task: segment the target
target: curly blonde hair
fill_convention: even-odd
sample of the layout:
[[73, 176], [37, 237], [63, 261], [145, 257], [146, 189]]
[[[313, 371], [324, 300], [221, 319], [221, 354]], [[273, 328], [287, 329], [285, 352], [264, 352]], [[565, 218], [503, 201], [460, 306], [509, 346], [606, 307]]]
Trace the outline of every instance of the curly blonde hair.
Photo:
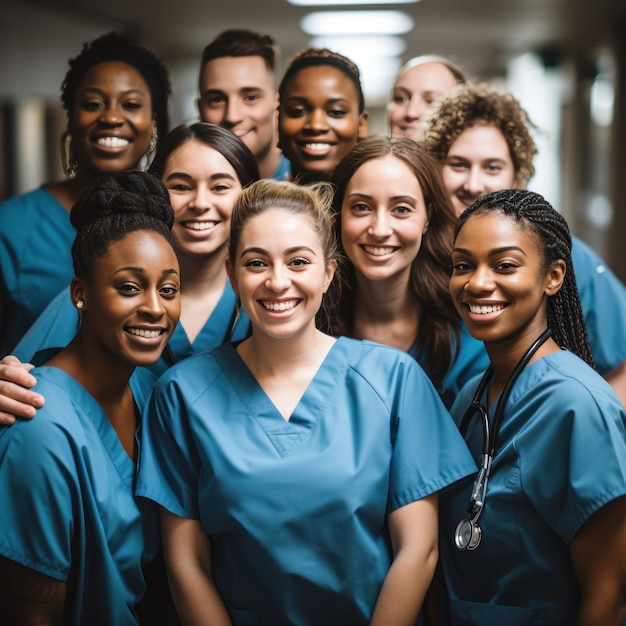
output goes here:
[[516, 183], [523, 188], [534, 174], [533, 158], [538, 151], [530, 131], [535, 127], [522, 107], [513, 95], [486, 84], [462, 84], [455, 88], [451, 95], [440, 101], [429, 117], [422, 143], [428, 152], [441, 162], [445, 160], [451, 146], [464, 130], [477, 125], [493, 125], [501, 131], [508, 145], [516, 174]]

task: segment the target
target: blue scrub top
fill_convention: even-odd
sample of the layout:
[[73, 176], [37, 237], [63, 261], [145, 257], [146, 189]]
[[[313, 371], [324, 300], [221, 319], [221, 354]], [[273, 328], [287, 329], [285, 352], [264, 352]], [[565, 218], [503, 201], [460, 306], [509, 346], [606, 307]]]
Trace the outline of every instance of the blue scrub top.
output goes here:
[[[459, 339], [453, 342], [451, 363], [442, 381], [437, 390], [445, 405], [449, 408], [452, 404], [463, 386], [477, 375], [484, 372], [489, 365], [489, 359], [483, 342], [472, 337], [465, 324], [461, 324]], [[426, 367], [426, 356], [416, 341], [408, 352], [422, 367]]]
[[626, 358], [626, 288], [591, 248], [578, 238], [572, 236], [572, 259], [582, 308], [589, 337], [589, 341], [597, 370], [604, 375], [622, 363]]
[[271, 178], [275, 180], [284, 180], [282, 181], [290, 180], [291, 170], [291, 164], [289, 160], [281, 153], [279, 164], [276, 170], [273, 174]]
[[[250, 321], [243, 311], [236, 318], [236, 297], [228, 280], [225, 289], [219, 302], [192, 344], [189, 341], [182, 324], [178, 324], [164, 352], [158, 361], [149, 369], [158, 376], [175, 363], [195, 353], [209, 350], [220, 345], [226, 340], [236, 341], [246, 338], [250, 332]], [[14, 353], [22, 362], [42, 362], [33, 360], [36, 353], [66, 347], [77, 333], [80, 317], [71, 300], [68, 286], [55, 298], [15, 348]]]
[[12, 352], [13, 348], [54, 296], [69, 283], [73, 275], [71, 248], [75, 235], [75, 230], [69, 220], [69, 211], [43, 187], [0, 203], [0, 307], [0, 357]]
[[[476, 551], [459, 551], [453, 543], [456, 524], [469, 517], [466, 511], [474, 476], [461, 481], [440, 493], [440, 557], [450, 597], [451, 623], [455, 625], [508, 626], [536, 624], [570, 626], [576, 622], [580, 589], [570, 560], [569, 545], [582, 524], [597, 510], [612, 500], [626, 494], [626, 412], [610, 387], [595, 371], [570, 352], [562, 351], [542, 358], [526, 367], [515, 384], [506, 406], [498, 436], [498, 444], [481, 518], [482, 539]], [[452, 408], [453, 417], [459, 425], [478, 385], [476, 379], [466, 386]], [[465, 437], [477, 463], [482, 448], [482, 428], [479, 417], [474, 417]], [[495, 402], [488, 412], [493, 419]]]
[[230, 343], [207, 354], [196, 355], [170, 369], [159, 381], [146, 419], [136, 494], [154, 500], [178, 516], [199, 520], [212, 541], [213, 578], [235, 625], [367, 625], [392, 558], [386, 520], [388, 512], [426, 496], [476, 470], [475, 464], [428, 377], [412, 358], [404, 352], [369, 342], [338, 338], [289, 419], [285, 421]]
[[[138, 623], [134, 608], [146, 590], [142, 566], [154, 558], [159, 548], [158, 522], [155, 508], [148, 501], [134, 498], [136, 467], [125, 451], [101, 406], [69, 375], [53, 366], [33, 369], [37, 382], [37, 390], [45, 395], [46, 403], [33, 420], [18, 420], [14, 426], [0, 428], [0, 554], [33, 570], [67, 583], [66, 607], [62, 625], [110, 624], [134, 626]], [[131, 384], [138, 409], [145, 408], [147, 396], [132, 378]]]

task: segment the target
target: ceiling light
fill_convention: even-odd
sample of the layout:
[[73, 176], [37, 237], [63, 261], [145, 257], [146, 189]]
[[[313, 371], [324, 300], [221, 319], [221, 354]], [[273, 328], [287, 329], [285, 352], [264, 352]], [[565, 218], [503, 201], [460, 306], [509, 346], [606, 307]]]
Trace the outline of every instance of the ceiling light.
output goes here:
[[326, 48], [340, 53], [349, 58], [366, 56], [385, 57], [401, 56], [405, 52], [406, 44], [402, 38], [397, 36], [362, 36], [354, 35], [352, 36], [325, 36], [315, 37], [310, 40], [310, 46], [318, 48]]
[[322, 11], [310, 13], [302, 18], [300, 26], [303, 31], [310, 35], [347, 35], [351, 34], [374, 35], [390, 35], [403, 34], [412, 30], [414, 23], [410, 16], [400, 11], [383, 10], [379, 11]]
[[419, 2], [421, 0], [287, 0], [288, 3], [297, 6], [311, 7], [316, 6], [338, 6], [361, 5], [378, 4], [376, 5], [393, 4], [410, 4]]

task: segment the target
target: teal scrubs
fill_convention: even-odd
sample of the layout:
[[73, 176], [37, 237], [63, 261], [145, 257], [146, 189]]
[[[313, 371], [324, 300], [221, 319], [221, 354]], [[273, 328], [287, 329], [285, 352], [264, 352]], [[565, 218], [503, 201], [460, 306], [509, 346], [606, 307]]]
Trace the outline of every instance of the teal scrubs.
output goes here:
[[[514, 385], [503, 415], [483, 512], [479, 520], [483, 538], [475, 551], [459, 551], [454, 544], [455, 527], [465, 518], [474, 476], [461, 481], [440, 493], [440, 561], [446, 577], [452, 625], [513, 626], [543, 624], [551, 626], [572, 626], [576, 621], [579, 602], [579, 588], [570, 558], [569, 547], [578, 530], [593, 513], [612, 500], [626, 494], [626, 412], [608, 384], [579, 358], [565, 350], [542, 358], [526, 367]], [[476, 379], [465, 386], [451, 410], [459, 424], [479, 384]], [[483, 436], [480, 420], [477, 416], [471, 423], [465, 438], [477, 463], [480, 457]], [[492, 419], [496, 405], [488, 410]]]
[[605, 375], [626, 360], [626, 288], [589, 246], [576, 237], [572, 237], [572, 258], [578, 289], [595, 365], [600, 374]]
[[[472, 337], [465, 324], [461, 324], [461, 329], [458, 341], [453, 341], [451, 362], [447, 372], [437, 390], [445, 405], [449, 408], [453, 403], [461, 388], [470, 380], [487, 369], [489, 361], [483, 342]], [[426, 364], [425, 354], [415, 342], [408, 352], [423, 368]]]
[[[212, 349], [227, 340], [237, 341], [249, 336], [250, 328], [249, 318], [241, 311], [240, 317], [236, 317], [236, 297], [228, 280], [222, 297], [200, 332], [191, 345], [181, 323], [178, 324], [162, 356], [150, 369], [158, 376], [175, 363], [195, 353]], [[22, 362], [32, 362], [36, 353], [66, 346], [76, 334], [79, 323], [79, 314], [72, 304], [68, 287], [55, 298], [15, 348], [14, 353]]]
[[0, 202], [0, 357], [12, 352], [17, 343], [54, 296], [69, 283], [73, 275], [71, 248], [75, 235], [75, 230], [69, 220], [69, 211], [63, 206], [43, 187], [25, 194]]
[[339, 337], [334, 344], [288, 421], [284, 420], [230, 343], [188, 359], [163, 374], [154, 392], [144, 430], [137, 494], [150, 498], [178, 516], [199, 520], [211, 539], [214, 581], [235, 625], [366, 626], [392, 559], [386, 519], [389, 512], [426, 496], [475, 471], [475, 464], [431, 382], [413, 358], [401, 351], [369, 342]]
[[[38, 389], [46, 398], [46, 403], [33, 420], [20, 420], [13, 426], [0, 429], [0, 554], [33, 570], [67, 583], [66, 607], [62, 622], [63, 626], [105, 625], [136, 626], [139, 622], [134, 609], [146, 591], [144, 568], [156, 555], [159, 549], [158, 522], [155, 508], [148, 502], [134, 497], [136, 466], [125, 451], [102, 408], [84, 388], [66, 373], [52, 366], [33, 369]], [[147, 397], [142, 390], [150, 386], [138, 384], [138, 378], [132, 377], [131, 384], [138, 410], [145, 408]]]

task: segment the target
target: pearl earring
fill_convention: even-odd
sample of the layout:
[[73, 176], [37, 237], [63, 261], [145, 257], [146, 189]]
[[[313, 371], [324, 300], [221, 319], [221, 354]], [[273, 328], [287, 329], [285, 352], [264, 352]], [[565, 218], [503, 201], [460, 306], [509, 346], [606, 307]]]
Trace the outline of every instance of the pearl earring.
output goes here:
[[84, 303], [82, 300], [78, 300], [76, 303], [76, 308], [80, 310], [83, 309], [84, 305]]

